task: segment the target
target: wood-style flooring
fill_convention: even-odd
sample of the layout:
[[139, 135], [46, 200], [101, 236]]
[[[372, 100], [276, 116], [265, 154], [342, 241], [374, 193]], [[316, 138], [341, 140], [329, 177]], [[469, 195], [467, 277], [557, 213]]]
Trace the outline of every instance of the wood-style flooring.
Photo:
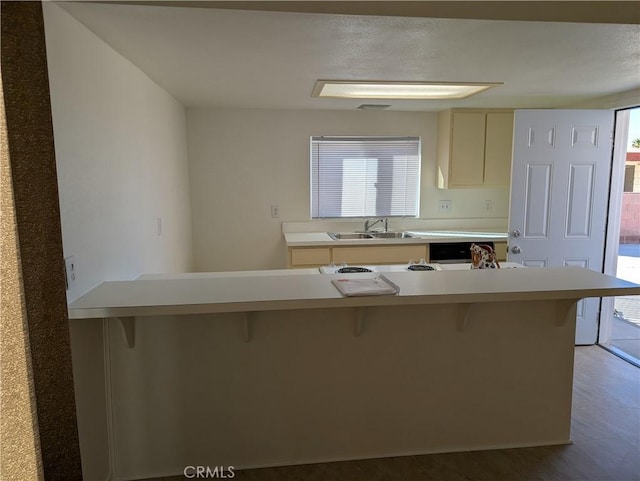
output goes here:
[[[457, 481], [640, 481], [640, 370], [597, 346], [576, 347], [572, 427], [573, 445], [413, 456], [235, 471], [235, 481], [394, 481], [398, 480]], [[154, 481], [180, 481], [188, 478], [179, 476], [154, 479]]]

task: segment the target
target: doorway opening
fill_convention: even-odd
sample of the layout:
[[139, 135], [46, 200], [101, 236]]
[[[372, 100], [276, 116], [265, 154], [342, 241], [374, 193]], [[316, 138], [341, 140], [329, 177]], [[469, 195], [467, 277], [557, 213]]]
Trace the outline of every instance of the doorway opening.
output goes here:
[[[616, 111], [616, 122], [608, 229], [605, 256], [605, 273], [621, 278], [640, 285], [640, 107]], [[599, 344], [640, 368], [640, 296], [625, 296], [605, 299], [602, 303]]]

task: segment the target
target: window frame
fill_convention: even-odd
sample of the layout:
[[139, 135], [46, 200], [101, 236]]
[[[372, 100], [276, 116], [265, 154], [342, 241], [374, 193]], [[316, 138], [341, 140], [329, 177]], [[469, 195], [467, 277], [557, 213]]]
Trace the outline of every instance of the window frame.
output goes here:
[[[419, 218], [420, 214], [421, 185], [422, 163], [422, 140], [420, 136], [336, 136], [311, 136], [309, 144], [310, 149], [309, 154], [309, 162], [310, 174], [309, 172], [310, 203], [309, 207], [310, 219], [314, 220], [331, 219], [345, 220], [352, 219], [359, 219], [375, 217], [396, 218]], [[319, 179], [315, 179], [314, 164], [314, 148], [319, 142], [332, 140], [362, 142], [371, 141], [379, 142], [408, 141], [416, 143], [417, 165], [417, 171], [415, 175], [415, 206], [413, 214], [383, 214], [340, 216], [321, 216], [319, 210], [320, 206], [314, 205], [315, 197], [314, 180], [319, 183]], [[318, 215], [314, 217], [314, 211], [318, 211]]]

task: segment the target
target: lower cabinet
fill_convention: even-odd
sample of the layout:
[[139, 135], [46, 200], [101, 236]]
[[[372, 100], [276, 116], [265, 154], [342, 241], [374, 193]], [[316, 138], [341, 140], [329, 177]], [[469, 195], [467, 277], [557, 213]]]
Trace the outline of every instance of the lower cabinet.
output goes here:
[[[290, 247], [288, 259], [290, 268], [304, 268], [324, 266], [332, 264], [339, 265], [344, 263], [353, 265], [398, 264], [405, 264], [411, 260], [418, 261], [422, 259], [429, 261], [429, 244], [405, 244], [403, 245], [388, 245], [321, 247]], [[507, 242], [494, 242], [495, 250], [498, 261], [507, 261]]]
[[290, 267], [306, 267], [328, 265], [331, 263], [331, 248], [326, 247], [322, 248], [310, 247], [305, 247], [303, 248], [289, 248], [290, 254], [289, 258], [290, 262]]
[[423, 245], [411, 244], [412, 245], [392, 246], [378, 246], [364, 247], [360, 246], [344, 247], [337, 247], [333, 248], [333, 263], [338, 265], [343, 263], [352, 264], [405, 264], [412, 260], [417, 261], [428, 258], [428, 245], [424, 244]]
[[338, 265], [343, 263], [350, 264], [403, 264], [413, 260], [417, 262], [421, 259], [428, 260], [428, 244], [413, 244], [409, 245], [388, 245], [358, 246], [323, 247], [295, 247], [289, 248], [289, 267], [302, 268], [334, 264]]
[[507, 243], [505, 242], [495, 242], [494, 245], [494, 250], [498, 261], [506, 261], [507, 259]]

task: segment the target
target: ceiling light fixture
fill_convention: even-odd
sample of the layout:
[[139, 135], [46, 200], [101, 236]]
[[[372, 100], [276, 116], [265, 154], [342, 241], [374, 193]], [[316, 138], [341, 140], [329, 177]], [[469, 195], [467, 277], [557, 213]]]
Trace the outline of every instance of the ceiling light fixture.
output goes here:
[[318, 80], [312, 93], [312, 97], [339, 98], [372, 99], [462, 99], [478, 93], [494, 86], [504, 84], [499, 82], [488, 83], [452, 82], [410, 82], [388, 81], [351, 81], [329, 80]]
[[364, 110], [383, 110], [388, 108], [392, 105], [384, 104], [363, 104], [359, 106], [358, 105], [357, 109]]

